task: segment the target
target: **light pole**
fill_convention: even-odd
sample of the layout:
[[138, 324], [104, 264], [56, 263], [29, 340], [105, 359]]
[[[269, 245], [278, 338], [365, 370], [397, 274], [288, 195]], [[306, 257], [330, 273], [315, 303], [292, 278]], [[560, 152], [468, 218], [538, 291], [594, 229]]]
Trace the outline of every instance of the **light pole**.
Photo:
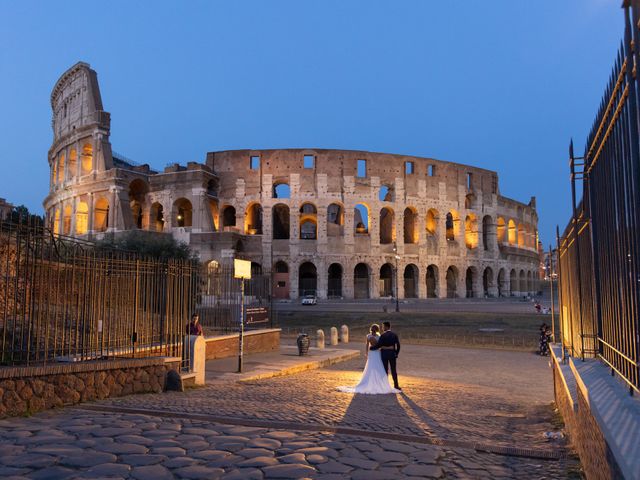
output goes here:
[[397, 252], [397, 246], [396, 242], [394, 242], [393, 253], [394, 251], [395, 263], [395, 311], [399, 313], [398, 285], [398, 261], [400, 257], [399, 256]]
[[555, 335], [555, 312], [554, 289], [554, 274], [555, 276], [553, 265], [553, 252], [550, 244], [549, 249], [549, 270], [548, 274], [550, 283], [551, 307], [552, 334], [553, 342], [556, 342]]

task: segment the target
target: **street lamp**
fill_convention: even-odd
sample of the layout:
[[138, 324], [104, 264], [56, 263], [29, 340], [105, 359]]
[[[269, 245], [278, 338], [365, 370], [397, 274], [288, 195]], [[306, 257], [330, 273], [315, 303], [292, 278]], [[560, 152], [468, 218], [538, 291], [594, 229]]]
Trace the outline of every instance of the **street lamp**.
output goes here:
[[394, 244], [393, 249], [395, 260], [395, 311], [399, 313], [398, 285], [398, 261], [400, 257], [397, 252], [397, 245], [395, 241]]

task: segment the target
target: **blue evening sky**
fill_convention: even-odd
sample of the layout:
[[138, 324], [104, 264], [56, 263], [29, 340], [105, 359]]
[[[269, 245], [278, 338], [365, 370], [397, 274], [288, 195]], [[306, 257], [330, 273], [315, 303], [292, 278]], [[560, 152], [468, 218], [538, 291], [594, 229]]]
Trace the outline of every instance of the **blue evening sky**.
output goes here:
[[162, 1], [0, 1], [0, 196], [39, 212], [48, 189], [47, 151], [52, 140], [49, 94], [62, 72], [79, 60], [89, 62], [98, 73], [105, 109], [112, 113], [112, 148], [134, 160], [160, 169], [171, 162], [204, 161], [206, 152], [223, 149], [305, 147], [356, 149], [418, 155], [469, 164], [498, 171], [501, 194], [526, 202], [537, 196], [541, 238], [546, 246], [554, 239], [556, 223], [563, 228], [570, 212], [567, 147], [572, 136], [580, 153], [602, 95], [623, 30], [621, 0], [361, 1], [352, 0]]

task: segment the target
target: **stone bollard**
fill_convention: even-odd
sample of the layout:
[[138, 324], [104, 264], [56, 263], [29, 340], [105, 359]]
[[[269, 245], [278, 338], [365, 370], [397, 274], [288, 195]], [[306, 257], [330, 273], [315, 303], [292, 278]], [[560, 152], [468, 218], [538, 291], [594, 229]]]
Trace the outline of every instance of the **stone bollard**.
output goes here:
[[206, 342], [203, 336], [199, 335], [187, 335], [185, 338], [185, 343], [188, 349], [188, 358], [190, 370], [191, 372], [196, 374], [195, 379], [195, 385], [205, 385], [205, 373], [206, 351]]
[[338, 332], [336, 327], [331, 327], [330, 332], [330, 344], [333, 345], [338, 345]]
[[347, 325], [342, 325], [341, 328], [340, 335], [340, 339], [343, 344], [349, 343], [349, 329]]
[[317, 329], [316, 340], [316, 347], [320, 349], [324, 349], [325, 347], [325, 335], [323, 330], [319, 329], [318, 331]]

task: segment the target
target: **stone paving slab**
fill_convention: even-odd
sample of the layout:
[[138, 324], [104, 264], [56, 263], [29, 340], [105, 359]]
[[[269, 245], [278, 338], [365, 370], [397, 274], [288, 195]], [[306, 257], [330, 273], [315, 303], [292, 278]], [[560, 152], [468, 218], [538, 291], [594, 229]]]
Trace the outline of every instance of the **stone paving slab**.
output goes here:
[[[148, 415], [89, 411], [78, 409], [68, 409], [63, 411], [43, 413], [33, 417], [0, 421], [0, 474], [7, 478], [116, 478], [144, 480], [156, 480], [178, 478], [192, 479], [299, 478], [329, 479], [336, 478], [388, 479], [399, 478], [484, 478], [555, 479], [568, 478], [568, 472], [575, 464], [574, 460], [545, 461], [478, 453], [470, 450], [407, 442], [391, 442], [386, 439], [353, 435], [226, 425], [185, 418], [171, 418]], [[158, 443], [168, 439], [180, 442], [182, 436], [201, 435], [206, 444], [189, 448], [183, 443], [184, 455], [174, 457], [158, 455], [149, 463], [140, 460], [150, 455], [116, 453], [104, 449], [110, 445], [127, 445], [127, 439], [133, 436], [145, 437], [152, 432], [162, 432], [162, 435], [148, 436], [152, 442], [148, 446], [152, 452]], [[55, 435], [73, 435], [76, 445], [89, 441], [81, 454], [82, 462], [71, 460], [62, 450], [50, 455], [36, 453], [40, 446], [55, 446]], [[16, 455], [4, 455], [4, 446], [14, 446], [17, 439], [35, 437], [43, 430], [57, 434], [39, 437], [43, 440], [22, 447], [18, 467], [15, 463]], [[95, 433], [111, 427], [119, 423], [127, 432], [113, 437], [113, 442], [91, 444], [90, 440], [104, 439]], [[231, 450], [218, 447], [226, 443], [238, 444], [240, 448]], [[263, 456], [254, 456], [256, 444], [267, 453]], [[78, 423], [94, 427], [89, 430], [74, 430]]]
[[309, 355], [299, 356], [297, 346], [282, 344], [278, 352], [266, 352], [244, 356], [243, 373], [237, 373], [238, 363], [238, 357], [233, 357], [206, 361], [206, 381], [209, 385], [213, 384], [217, 385], [240, 381], [252, 381], [294, 374], [314, 369], [326, 367], [359, 357], [361, 351], [350, 348], [332, 348], [318, 349], [313, 347], [309, 349]]

